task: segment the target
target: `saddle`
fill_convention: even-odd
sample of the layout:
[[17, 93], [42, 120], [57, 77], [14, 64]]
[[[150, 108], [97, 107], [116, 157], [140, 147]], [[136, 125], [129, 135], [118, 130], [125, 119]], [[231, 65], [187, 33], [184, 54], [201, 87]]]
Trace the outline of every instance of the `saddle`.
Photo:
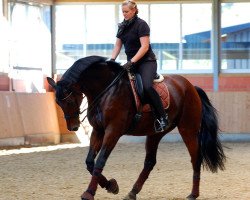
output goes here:
[[[129, 78], [133, 94], [137, 112], [141, 112], [143, 113], [152, 111], [151, 107], [146, 101], [144, 97], [143, 87], [142, 80], [140, 74], [134, 73], [136, 74], [129, 73]], [[157, 75], [153, 82], [153, 87], [157, 92], [159, 95], [161, 99], [164, 109], [166, 109], [168, 108], [170, 104], [169, 91], [167, 86], [164, 82], [164, 77], [161, 75], [157, 74]]]

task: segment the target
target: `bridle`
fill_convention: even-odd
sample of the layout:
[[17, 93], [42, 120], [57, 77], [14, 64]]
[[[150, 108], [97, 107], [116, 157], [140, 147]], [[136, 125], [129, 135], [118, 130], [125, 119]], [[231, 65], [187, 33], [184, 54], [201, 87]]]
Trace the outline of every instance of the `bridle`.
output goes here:
[[61, 101], [65, 100], [72, 95], [73, 91], [71, 91], [67, 96], [59, 100], [61, 100]]
[[[79, 110], [75, 112], [71, 115], [69, 114], [64, 114], [64, 117], [66, 120], [75, 118], [79, 118], [80, 113], [81, 114], [80, 110]], [[60, 101], [64, 101], [68, 99], [73, 93], [73, 91], [71, 91], [67, 96], [61, 99], [60, 100]], [[77, 100], [75, 100], [75, 103], [79, 109], [79, 106]]]
[[[119, 79], [123, 76], [125, 72], [128, 72], [125, 70], [126, 69], [122, 70], [108, 86], [98, 95], [95, 98], [92, 102], [92, 103], [88, 105], [88, 108], [83, 110], [84, 111], [80, 111], [80, 105], [77, 104], [79, 103], [75, 100], [77, 107], [78, 105], [79, 110], [73, 113], [72, 115], [64, 114], [64, 117], [66, 120], [75, 118], [79, 118], [80, 113], [81, 114], [88, 109], [89, 114], [95, 107], [98, 103], [102, 96], [115, 84], [116, 84]], [[60, 101], [64, 101], [68, 99], [74, 92], [75, 91], [71, 91], [67, 96], [61, 99], [60, 100]], [[82, 122], [86, 119], [87, 115], [87, 113], [81, 121]], [[84, 98], [87, 96], [82, 97]]]

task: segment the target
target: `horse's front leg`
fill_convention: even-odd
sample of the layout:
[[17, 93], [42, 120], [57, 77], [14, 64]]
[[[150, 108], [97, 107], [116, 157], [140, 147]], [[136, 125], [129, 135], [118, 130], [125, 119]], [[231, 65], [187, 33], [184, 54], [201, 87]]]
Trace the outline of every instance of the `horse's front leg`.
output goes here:
[[136, 196], [141, 190], [150, 173], [153, 169], [156, 163], [156, 157], [157, 153], [158, 145], [160, 141], [163, 136], [162, 134], [156, 134], [158, 135], [148, 136], [147, 135], [146, 146], [145, 144], [146, 152], [146, 159], [145, 157], [144, 167], [139, 176], [132, 189], [128, 194], [123, 200], [136, 200]]
[[[89, 174], [93, 175], [93, 172], [95, 163], [95, 159], [101, 148], [102, 143], [103, 141], [103, 137], [104, 133], [102, 133], [98, 132], [93, 129], [91, 136], [90, 143], [89, 151], [85, 162], [86, 162], [87, 170], [91, 173]], [[119, 190], [117, 183], [114, 179], [112, 179], [108, 181], [104, 175], [100, 174], [99, 181], [99, 185], [103, 188], [104, 188], [110, 193], [117, 194]]]
[[[102, 175], [102, 173], [103, 169], [109, 156], [111, 152], [115, 146], [119, 139], [120, 138], [111, 134], [107, 134], [107, 136], [105, 136], [101, 149], [95, 164], [94, 163], [94, 168], [92, 172], [92, 176], [91, 180], [87, 189], [82, 195], [82, 200], [94, 200], [94, 196], [96, 192], [98, 184], [103, 185], [103, 180], [106, 185], [107, 183], [106, 187], [111, 187], [117, 194], [118, 192], [118, 186], [115, 180], [113, 179], [109, 182], [106, 181], [108, 180]], [[104, 178], [106, 179], [105, 182], [104, 179]]]

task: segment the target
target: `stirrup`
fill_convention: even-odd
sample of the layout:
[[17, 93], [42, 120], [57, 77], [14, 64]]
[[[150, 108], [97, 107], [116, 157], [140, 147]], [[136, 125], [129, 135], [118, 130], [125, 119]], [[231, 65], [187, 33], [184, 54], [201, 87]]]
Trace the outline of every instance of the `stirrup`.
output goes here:
[[165, 120], [162, 116], [160, 119], [156, 119], [154, 123], [155, 132], [157, 133], [161, 133], [165, 131], [169, 128], [168, 116], [166, 116]]

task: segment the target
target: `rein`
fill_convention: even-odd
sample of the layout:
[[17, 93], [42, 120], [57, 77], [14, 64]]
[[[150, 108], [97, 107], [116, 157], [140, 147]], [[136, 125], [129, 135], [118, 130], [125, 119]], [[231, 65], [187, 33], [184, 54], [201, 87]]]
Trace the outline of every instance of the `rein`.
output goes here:
[[[64, 114], [64, 117], [67, 121], [67, 119], [78, 118], [81, 113], [81, 111], [79, 110], [73, 113], [75, 114], [72, 115]], [[64, 98], [60, 100], [65, 100], [73, 94], [73, 91], [71, 91], [70, 94], [65, 97], [66, 98]], [[75, 101], [78, 106], [79, 107], [78, 103], [79, 102]], [[85, 98], [85, 97], [86, 96], [82, 97]]]
[[[75, 111], [73, 115], [65, 114], [64, 113], [64, 117], [67, 121], [67, 119], [75, 118], [79, 117], [79, 114], [83, 113], [81, 111], [77, 111], [76, 113]], [[73, 93], [73, 91], [71, 91], [67, 96], [59, 100], [62, 101], [63, 101], [70, 97]], [[79, 108], [78, 102], [75, 103], [78, 105]], [[82, 97], [85, 98], [85, 97], [86, 96]]]
[[[121, 71], [109, 85], [98, 95], [88, 107], [88, 111], [91, 112], [95, 107], [102, 96], [115, 84], [116, 84], [117, 81], [122, 77], [125, 72], [128, 72], [125, 69]], [[87, 115], [83, 118], [82, 122], [84, 121], [87, 116]]]
[[71, 91], [67, 96], [59, 100], [61, 100], [61, 101], [65, 100], [72, 95], [73, 91]]

